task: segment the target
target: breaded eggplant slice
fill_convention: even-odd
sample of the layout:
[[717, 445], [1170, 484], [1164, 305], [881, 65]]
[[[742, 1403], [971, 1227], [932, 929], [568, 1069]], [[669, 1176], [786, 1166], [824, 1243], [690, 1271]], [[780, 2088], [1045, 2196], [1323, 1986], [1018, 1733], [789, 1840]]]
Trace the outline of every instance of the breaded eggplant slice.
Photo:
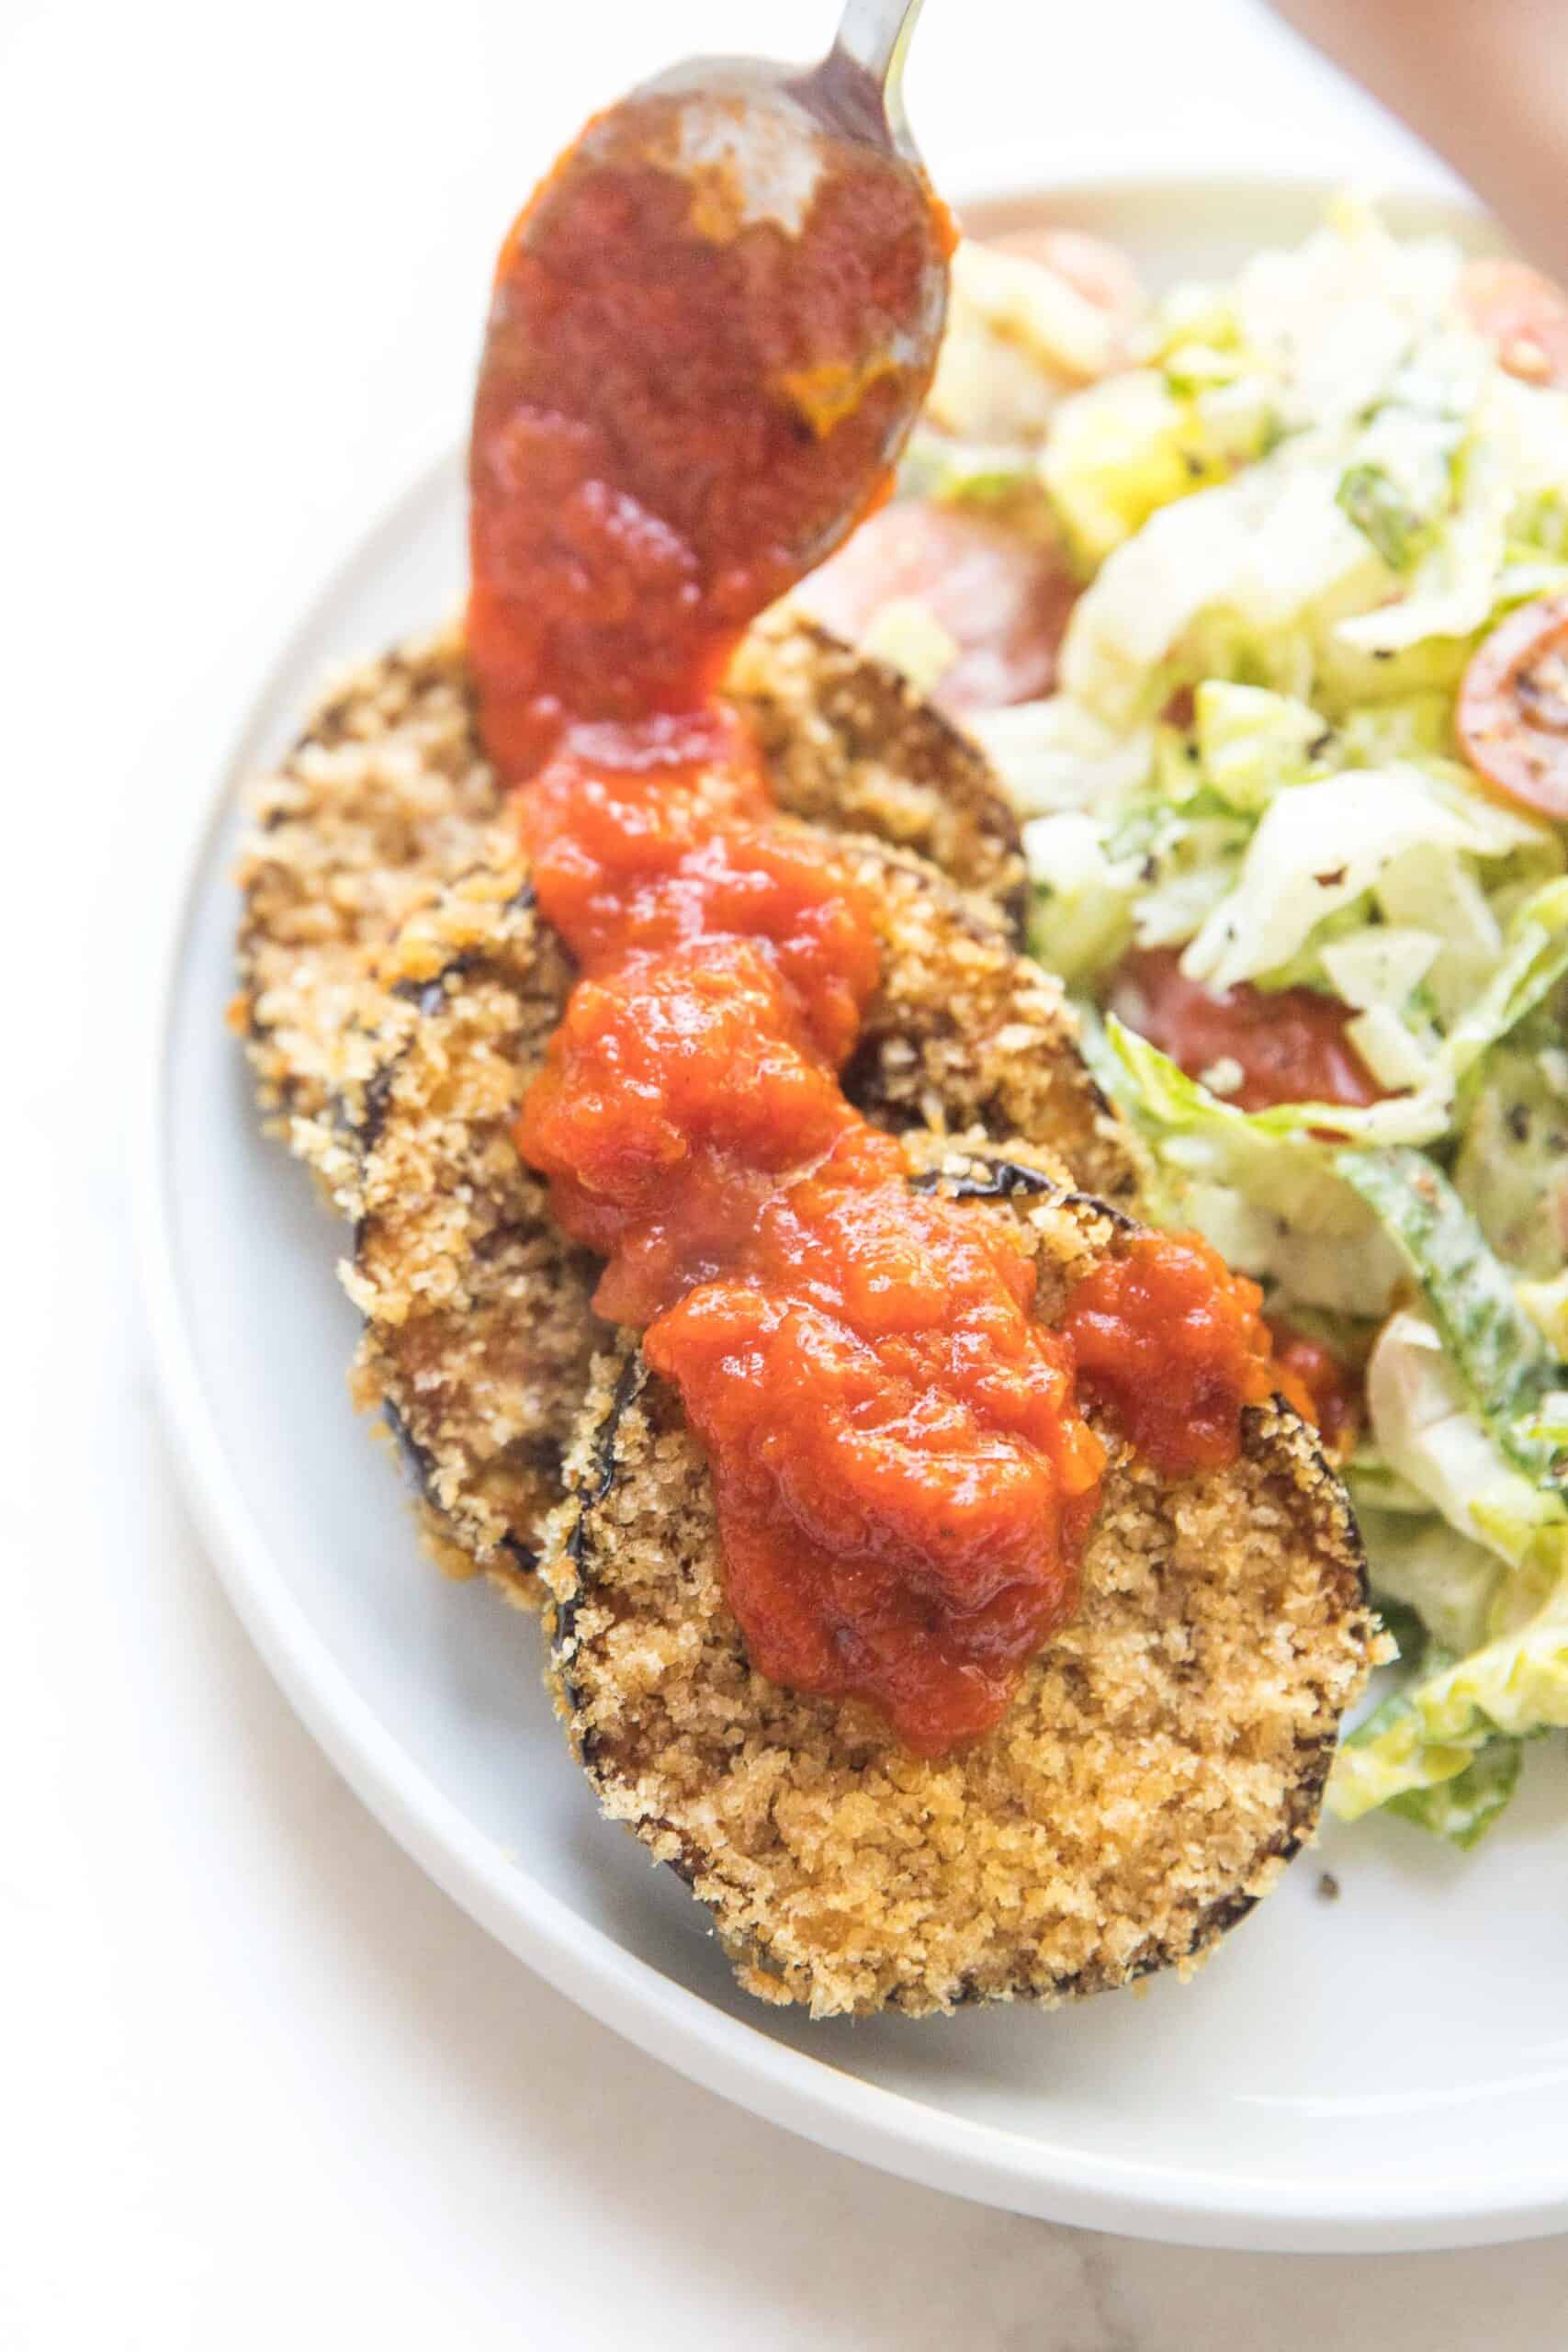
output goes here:
[[[510, 1131], [563, 1008], [571, 972], [559, 943], [537, 916], [520, 865], [470, 876], [403, 926], [388, 968], [393, 1012], [369, 1088], [355, 1179], [344, 1199], [356, 1224], [349, 1290], [367, 1319], [354, 1381], [360, 1403], [385, 1408], [452, 1541], [483, 1567], [527, 1561], [541, 1515], [558, 1500], [561, 1451], [577, 1418], [592, 1354], [611, 1334], [588, 1310], [596, 1269], [557, 1235], [540, 1181], [518, 1159]], [[880, 910], [884, 969], [847, 1081], [852, 1099], [883, 1125], [1023, 1136], [1059, 1156], [1074, 1181], [1122, 1204], [1137, 1199], [1142, 1166], [1137, 1146], [1089, 1077], [1060, 987], [1012, 949], [1005, 920], [912, 857], [868, 841], [841, 844]]]
[[400, 646], [335, 681], [278, 770], [250, 788], [252, 824], [243, 841], [237, 877], [243, 902], [237, 945], [240, 988], [233, 1016], [245, 1039], [265, 1124], [316, 1162], [332, 1136], [331, 1099], [364, 1082], [373, 1055], [369, 1038], [383, 1008], [372, 962], [415, 905], [449, 879], [507, 854], [496, 778], [476, 739], [461, 633], [456, 627]]
[[[244, 903], [237, 949], [241, 984], [232, 1016], [247, 1042], [264, 1118], [333, 1185], [342, 1181], [386, 1002], [378, 962], [409, 912], [465, 872], [511, 854], [498, 782], [478, 742], [461, 630], [454, 627], [365, 665], [336, 684], [278, 771], [257, 784], [238, 876]], [[886, 666], [858, 657], [817, 627], [772, 623], [742, 651], [737, 699], [756, 719], [772, 781], [782, 808], [834, 830], [870, 832], [930, 856], [955, 883], [1022, 922], [1023, 866], [1018, 827], [1001, 786], [978, 750], [916, 699]]]
[[[929, 1762], [904, 1751], [868, 1705], [794, 1694], [754, 1673], [725, 1595], [709, 1472], [675, 1396], [627, 1340], [599, 1363], [568, 1467], [574, 1495], [553, 1520], [541, 1573], [550, 1590], [551, 1673], [559, 1710], [606, 1814], [626, 1825], [707, 1904], [742, 1984], [757, 1996], [824, 2014], [948, 2010], [959, 2003], [1030, 1997], [1050, 2004], [1116, 1986], [1168, 1965], [1188, 1972], [1269, 1888], [1314, 1828], [1341, 1714], [1363, 1684], [1371, 1636], [1362, 1553], [1347, 1501], [1310, 1431], [1282, 1400], [1246, 1412], [1235, 1468], [1175, 1481], [1157, 1475], [1098, 1419], [1111, 1452], [1102, 1509], [1084, 1556], [1079, 1613], [1030, 1666], [1004, 1722], [967, 1750]], [[1024, 1221], [1038, 1260], [1040, 1312], [1051, 1320], [1071, 1281], [1138, 1228], [1032, 1166], [949, 1154], [944, 1187], [1002, 1200]]]
[[731, 666], [727, 690], [751, 722], [781, 804], [804, 820], [864, 831], [924, 855], [962, 886], [987, 896], [1009, 916], [1021, 940], [1027, 905], [1027, 873], [1016, 821], [1003, 800], [1006, 822], [998, 820], [998, 782], [984, 752], [888, 664], [862, 655], [814, 620], [786, 605], [763, 616], [743, 641]]
[[355, 1219], [355, 1255], [343, 1278], [367, 1321], [351, 1377], [356, 1404], [381, 1411], [394, 1433], [422, 1499], [423, 1535], [450, 1574], [468, 1565], [493, 1572], [514, 1598], [531, 1600], [535, 1528], [559, 1497], [562, 1446], [585, 1388], [592, 1354], [608, 1335], [589, 1306], [598, 1262], [565, 1240], [549, 1215], [546, 1184], [519, 1159], [511, 1133], [527, 1084], [539, 1067], [570, 986], [571, 965], [555, 933], [537, 917], [522, 863], [484, 869], [455, 884], [400, 932], [387, 967], [392, 1009], [379, 1038], [384, 1057], [366, 1086], [353, 1182], [339, 1196]]

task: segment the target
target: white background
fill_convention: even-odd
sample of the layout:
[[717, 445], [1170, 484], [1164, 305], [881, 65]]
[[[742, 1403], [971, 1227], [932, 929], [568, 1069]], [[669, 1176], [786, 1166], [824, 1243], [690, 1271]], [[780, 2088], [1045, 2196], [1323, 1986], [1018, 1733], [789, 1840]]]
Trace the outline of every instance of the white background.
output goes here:
[[[1092, 2239], [964, 2206], [819, 2154], [687, 2086], [547, 1992], [423, 1881], [333, 1779], [249, 1653], [190, 1531], [148, 1393], [127, 1247], [127, 1160], [158, 828], [268, 663], [277, 626], [414, 464], [459, 435], [491, 249], [533, 176], [592, 103], [683, 50], [739, 47], [804, 55], [826, 39], [832, 0], [269, 0], [1, 3], [0, 597], [6, 606], [4, 950], [6, 1326], [0, 1354], [7, 1609], [0, 1656], [0, 2344], [6, 2352], [442, 2346], [742, 2345], [1101, 2352], [1297, 2352], [1297, 2347], [1535, 2352], [1563, 2341], [1568, 2244], [1376, 2262], [1192, 2255]], [[910, 103], [939, 182], [963, 159], [1032, 146], [1035, 171], [1286, 163], [1369, 179], [1423, 167], [1405, 141], [1243, 0], [931, 0], [911, 76]]]

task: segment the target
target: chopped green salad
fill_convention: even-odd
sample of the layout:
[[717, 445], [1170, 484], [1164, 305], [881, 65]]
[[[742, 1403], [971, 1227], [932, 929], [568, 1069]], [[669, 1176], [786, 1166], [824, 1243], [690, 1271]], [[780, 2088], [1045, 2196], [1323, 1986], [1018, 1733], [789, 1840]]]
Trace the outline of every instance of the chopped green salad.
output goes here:
[[[916, 492], [1056, 535], [1080, 581], [1049, 697], [964, 715], [1009, 781], [1026, 822], [1034, 952], [1080, 995], [1099, 1070], [1149, 1144], [1163, 1221], [1198, 1228], [1265, 1288], [1270, 1317], [1325, 1346], [1365, 1392], [1358, 1434], [1344, 1464], [1396, 1657], [1387, 1695], [1342, 1747], [1328, 1803], [1348, 1820], [1382, 1806], [1467, 1846], [1508, 1804], [1527, 1740], [1568, 1725], [1568, 616], [1545, 601], [1568, 593], [1568, 391], [1483, 333], [1465, 307], [1462, 257], [1443, 242], [1396, 243], [1367, 209], [1344, 201], [1299, 251], [1258, 253], [1228, 285], [1179, 287], [1152, 311], [1105, 373], [1050, 340], [1061, 322], [980, 270], [964, 278], [946, 379], [985, 378], [985, 338], [1009, 345], [1012, 385], [1032, 349], [1041, 379], [1012, 439], [991, 406], [984, 439], [928, 428], [909, 458]], [[1241, 1046], [1195, 1060], [1149, 999], [1148, 972], [1247, 1012], [1246, 1038], [1269, 1041], [1261, 1080]], [[1314, 1011], [1353, 1083], [1298, 1101], [1280, 1075]], [[1487, 681], [1472, 663], [1506, 615], [1541, 603], [1542, 661]], [[1485, 776], [1496, 710], [1540, 732], [1541, 760]]]

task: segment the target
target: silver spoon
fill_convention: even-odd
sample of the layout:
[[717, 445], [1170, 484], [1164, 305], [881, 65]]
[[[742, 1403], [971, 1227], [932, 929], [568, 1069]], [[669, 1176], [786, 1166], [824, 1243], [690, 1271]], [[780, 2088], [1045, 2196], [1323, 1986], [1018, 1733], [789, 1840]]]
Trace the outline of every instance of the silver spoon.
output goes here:
[[[660, 161], [680, 171], [721, 209], [748, 222], [773, 219], [787, 231], [799, 232], [810, 193], [843, 154], [875, 155], [906, 188], [928, 230], [926, 262], [906, 312], [886, 336], [904, 370], [905, 398], [889, 422], [883, 461], [896, 456], [916, 418], [934, 367], [946, 311], [949, 240], [942, 234], [947, 216], [936, 208], [903, 103], [903, 70], [923, 0], [846, 0], [832, 46], [822, 62], [807, 70], [758, 58], [691, 59], [642, 84], [597, 124], [591, 137], [617, 141], [636, 127], [639, 109], [675, 107], [671, 136], [660, 141]], [[813, 563], [829, 550], [825, 543], [811, 550]]]
[[[502, 738], [501, 697], [520, 708], [519, 762], [532, 727], [530, 696], [557, 695], [580, 717], [669, 707], [702, 654], [828, 556], [880, 495], [928, 391], [943, 326], [953, 231], [922, 171], [901, 101], [902, 69], [921, 0], [848, 0], [832, 50], [811, 69], [749, 59], [693, 60], [659, 75], [589, 122], [516, 222], [501, 257], [477, 395], [470, 466], [475, 571], [484, 593], [470, 607], [470, 635], [492, 752]], [[534, 583], [547, 571], [574, 609], [540, 625]]]

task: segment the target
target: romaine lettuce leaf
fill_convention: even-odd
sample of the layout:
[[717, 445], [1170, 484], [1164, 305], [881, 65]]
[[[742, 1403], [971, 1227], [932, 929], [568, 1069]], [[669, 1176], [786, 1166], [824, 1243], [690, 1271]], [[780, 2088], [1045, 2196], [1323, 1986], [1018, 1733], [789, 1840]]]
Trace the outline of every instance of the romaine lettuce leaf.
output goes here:
[[[1337, 1816], [1348, 1820], [1412, 1792], [1433, 1788], [1466, 1775], [1500, 1736], [1517, 1742], [1546, 1730], [1568, 1728], [1568, 1563], [1562, 1544], [1568, 1529], [1550, 1530], [1550, 1597], [1526, 1624], [1455, 1660], [1441, 1652], [1423, 1661], [1409, 1683], [1352, 1735], [1341, 1748], [1331, 1777], [1327, 1801]], [[1500, 1758], [1491, 1765], [1505, 1802], [1512, 1783]], [[1470, 1797], [1479, 1799], [1485, 1773], [1471, 1783]], [[1482, 1827], [1499, 1807], [1483, 1808]]]
[[1189, 976], [1220, 989], [1272, 973], [1293, 960], [1325, 920], [1376, 888], [1393, 866], [1413, 851], [1482, 857], [1501, 853], [1494, 815], [1472, 793], [1469, 807], [1455, 804], [1427, 771], [1408, 763], [1374, 771], [1348, 771], [1283, 792], [1269, 804], [1253, 835], [1233, 892], [1217, 906], [1187, 950], [1182, 966]]
[[1564, 1375], [1536, 1325], [1522, 1308], [1508, 1272], [1488, 1247], [1481, 1227], [1452, 1185], [1430, 1159], [1405, 1148], [1377, 1152], [1347, 1151], [1337, 1157], [1337, 1171], [1377, 1216], [1422, 1290], [1429, 1317], [1487, 1431], [1512, 1464], [1545, 1495], [1568, 1498], [1568, 1464], [1560, 1446], [1532, 1432], [1530, 1424], [1549, 1392], [1562, 1385]]
[[[1256, 1278], [1275, 1283], [1293, 1300], [1340, 1314], [1369, 1316], [1384, 1311], [1400, 1274], [1400, 1258], [1365, 1204], [1334, 1174], [1334, 1147], [1311, 1132], [1314, 1117], [1364, 1121], [1371, 1115], [1326, 1106], [1291, 1106], [1253, 1114], [1240, 1112], [1184, 1074], [1171, 1059], [1112, 1016], [1106, 1016], [1098, 1044], [1105, 1083], [1151, 1144], [1169, 1211], [1165, 1220], [1196, 1226], [1229, 1261]], [[1432, 1118], [1440, 1132], [1442, 1112], [1389, 1103], [1372, 1109]]]
[[1448, 1057], [1456, 1077], [1464, 1077], [1485, 1050], [1513, 1031], [1568, 972], [1568, 877], [1560, 876], [1532, 893], [1518, 908], [1508, 925], [1503, 957], [1478, 999], [1460, 1013], [1449, 1031]]
[[[1362, 1505], [1359, 1520], [1379, 1605], [1396, 1600], [1414, 1611], [1431, 1638], [1458, 1657], [1482, 1645], [1493, 1631], [1492, 1613], [1501, 1584], [1510, 1571], [1498, 1556], [1433, 1514], [1428, 1498], [1419, 1497], [1422, 1517]], [[1402, 1635], [1402, 1655], [1411, 1645]]]
[[1106, 1023], [1108, 1040], [1125, 1074], [1124, 1080], [1144, 1116], [1172, 1129], [1206, 1129], [1233, 1138], [1295, 1143], [1314, 1155], [1314, 1182], [1332, 1175], [1337, 1144], [1353, 1139], [1382, 1145], [1434, 1142], [1447, 1131], [1451, 1102], [1440, 1088], [1421, 1096], [1405, 1095], [1362, 1106], [1318, 1102], [1280, 1104], [1253, 1113], [1244, 1112], [1215, 1095], [1153, 1045], [1110, 1014]]
[[1380, 1334], [1366, 1368], [1366, 1395], [1372, 1436], [1386, 1467], [1420, 1492], [1461, 1536], [1480, 1542], [1512, 1565], [1524, 1561], [1542, 1527], [1562, 1512], [1560, 1507], [1505, 1454], [1478, 1411], [1433, 1322], [1406, 1309], [1392, 1315]]
[[1198, 685], [1194, 700], [1197, 757], [1204, 782], [1229, 806], [1246, 812], [1260, 812], [1282, 786], [1306, 781], [1313, 775], [1316, 754], [1333, 740], [1322, 718], [1305, 703], [1264, 688], [1210, 679]]
[[1027, 818], [1070, 810], [1105, 808], [1142, 789], [1148, 779], [1156, 751], [1153, 727], [1115, 729], [1083, 705], [1061, 695], [971, 716], [967, 726], [999, 772], [1018, 813]]
[[1423, 1788], [1408, 1790], [1388, 1801], [1386, 1810], [1467, 1850], [1475, 1846], [1515, 1795], [1522, 1766], [1523, 1742], [1516, 1737], [1499, 1736], [1487, 1740], [1458, 1775]]
[[[1489, 1244], [1515, 1273], [1540, 1284], [1550, 1284], [1568, 1267], [1568, 1102], [1550, 1082], [1540, 1046], [1518, 1035], [1494, 1046], [1485, 1056], [1465, 1103], [1463, 1133], [1453, 1168], [1454, 1186], [1481, 1226]], [[1521, 1290], [1521, 1300], [1560, 1354], [1568, 1355], [1568, 1321], [1544, 1320]]]

